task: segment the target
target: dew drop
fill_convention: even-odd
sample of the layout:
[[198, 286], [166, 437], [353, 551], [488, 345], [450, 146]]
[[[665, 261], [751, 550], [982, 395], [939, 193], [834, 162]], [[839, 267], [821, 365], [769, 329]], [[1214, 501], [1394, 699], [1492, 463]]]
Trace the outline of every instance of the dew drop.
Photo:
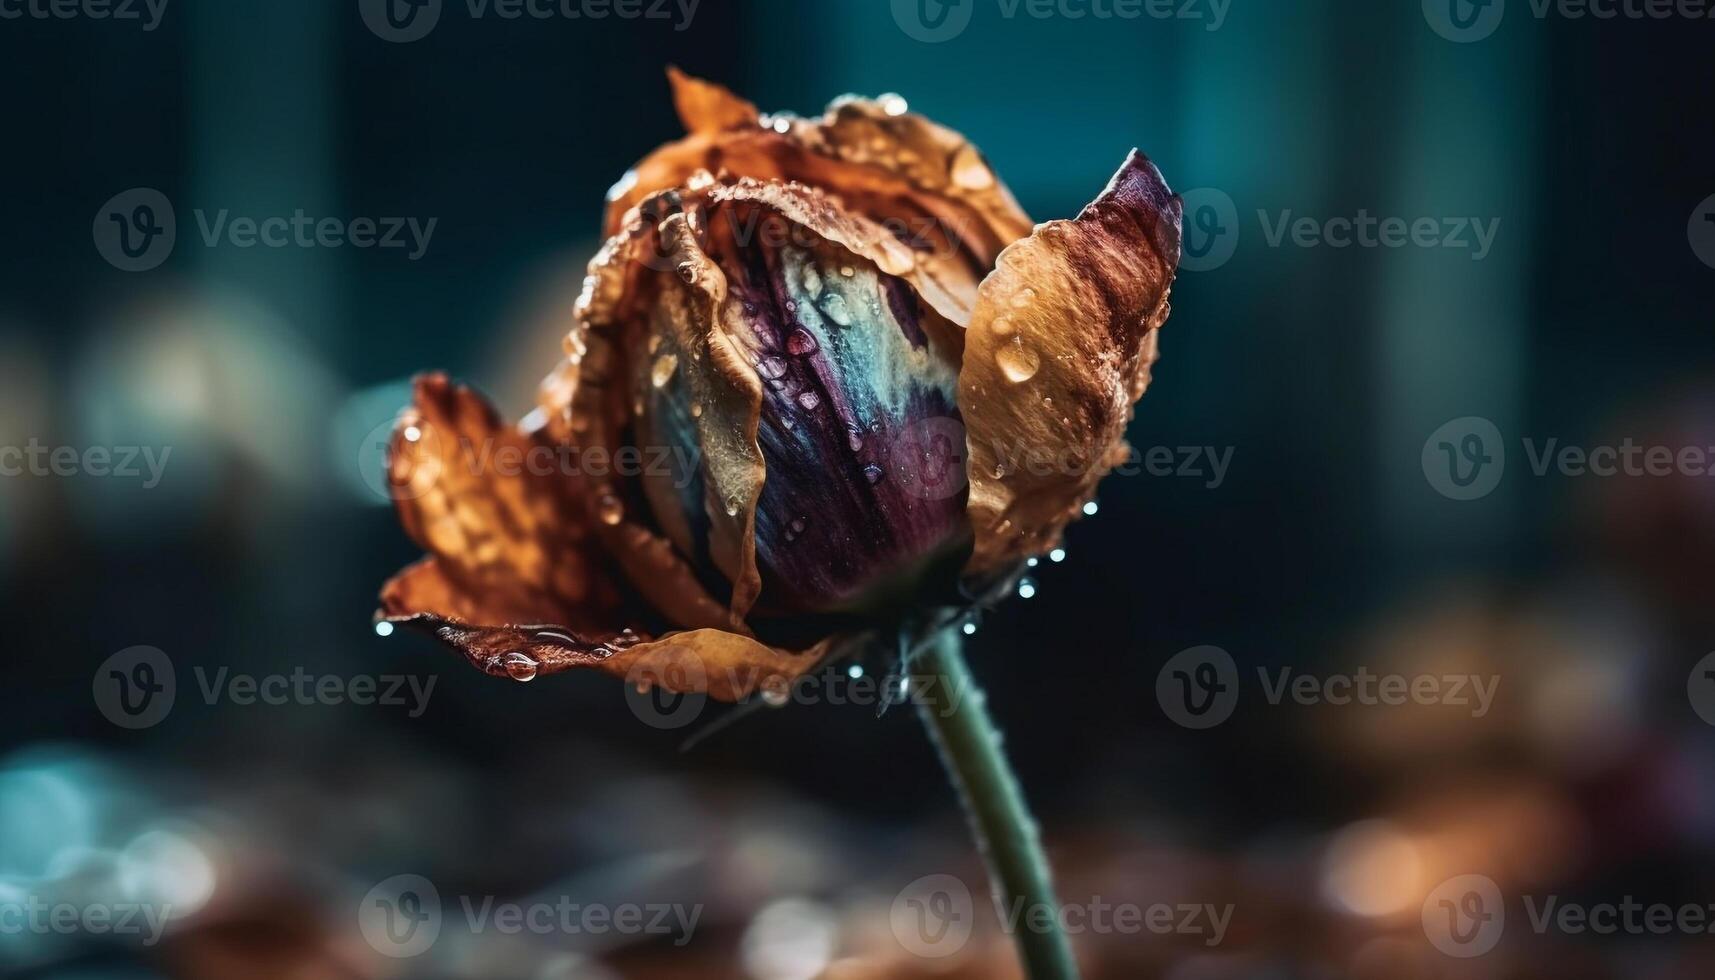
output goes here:
[[658, 389], [664, 387], [672, 378], [678, 366], [678, 357], [671, 353], [660, 355], [654, 362], [651, 372], [651, 381], [653, 386]]
[[694, 402], [690, 405], [689, 412], [692, 418], [700, 418], [703, 413], [703, 405], [699, 402]]
[[879, 96], [877, 100], [884, 112], [890, 116], [897, 116], [902, 115], [908, 111], [909, 107], [906, 99], [896, 93], [886, 93]]
[[1025, 309], [1032, 305], [1036, 299], [1036, 294], [1033, 288], [1024, 287], [1011, 297], [1010, 304], [1014, 309]]
[[1067, 555], [1066, 551], [1062, 548], [1054, 548], [1049, 554], [1050, 561], [1056, 563], [1060, 563], [1064, 561]]
[[840, 326], [845, 327], [850, 327], [854, 321], [844, 298], [837, 294], [832, 294], [822, 300], [820, 307], [825, 316]]
[[762, 699], [768, 706], [777, 708], [785, 706], [790, 698], [789, 687], [779, 678], [771, 678], [762, 685], [761, 694]]
[[951, 176], [954, 183], [963, 188], [971, 190], [981, 190], [991, 187], [994, 183], [994, 176], [981, 154], [973, 145], [967, 144], [956, 154], [951, 167]]
[[797, 518], [790, 522], [791, 529], [796, 533], [802, 533], [808, 524], [804, 518]]
[[738, 513], [740, 500], [736, 497], [729, 497], [725, 504], [725, 511], [728, 517], [735, 517]]
[[814, 411], [820, 406], [821, 402], [820, 397], [816, 392], [807, 390], [800, 393], [797, 399], [798, 404], [808, 411]]
[[978, 629], [976, 622], [968, 619], [962, 626], [961, 629], [964, 635], [974, 635]]
[[506, 672], [513, 680], [523, 683], [530, 682], [536, 678], [540, 666], [538, 661], [524, 652], [513, 651], [506, 654], [501, 658], [501, 665]]
[[1011, 318], [1003, 315], [996, 318], [991, 324], [991, 331], [998, 337], [1011, 337], [1016, 331], [1016, 327]]
[[1037, 587], [1034, 581], [1028, 577], [1021, 580], [1018, 586], [1018, 594], [1020, 598], [1027, 599], [1033, 598], [1037, 592]]
[[1036, 374], [1040, 366], [1040, 359], [1034, 350], [1021, 344], [1004, 347], [996, 356], [998, 364], [1005, 377], [1013, 383], [1021, 383], [1027, 381]]
[[857, 452], [862, 450], [864, 446], [864, 440], [860, 429], [855, 426], [848, 425], [848, 445], [853, 452]]
[[677, 272], [681, 280], [688, 284], [692, 284], [696, 281], [697, 275], [696, 267], [693, 263], [685, 262], [677, 265]]
[[873, 485], [879, 483], [885, 475], [884, 471], [880, 466], [873, 464], [869, 464], [864, 467], [863, 472], [868, 482]]
[[617, 497], [610, 493], [603, 493], [597, 501], [597, 516], [603, 523], [611, 526], [619, 524], [624, 515], [623, 505]]
[[849, 265], [842, 265], [839, 271], [842, 277], [850, 278], [855, 275], [855, 268]]
[[800, 328], [795, 330], [787, 337], [786, 349], [791, 356], [806, 356], [818, 351], [818, 345], [814, 337], [804, 330]]
[[1084, 504], [1082, 510], [1083, 514], [1087, 516], [1093, 516], [1097, 513], [1099, 508], [1097, 502], [1093, 500]]
[[377, 636], [382, 637], [387, 637], [392, 635], [395, 630], [394, 624], [384, 620], [374, 623], [374, 631]]
[[787, 369], [786, 363], [782, 358], [770, 356], [757, 363], [758, 370], [766, 380], [777, 380], [783, 376]]
[[864, 667], [860, 664], [853, 664], [849, 665], [846, 672], [848, 677], [854, 680], [862, 678], [865, 672]]

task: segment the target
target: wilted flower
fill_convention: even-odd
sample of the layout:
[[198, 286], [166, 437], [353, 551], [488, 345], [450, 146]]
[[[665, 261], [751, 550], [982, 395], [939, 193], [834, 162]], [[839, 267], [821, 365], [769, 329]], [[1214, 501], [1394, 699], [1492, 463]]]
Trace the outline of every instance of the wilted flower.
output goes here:
[[[382, 616], [435, 631], [488, 673], [522, 679], [574, 667], [596, 667], [634, 680], [737, 700], [766, 679], [792, 679], [819, 664], [839, 637], [1008, 578], [1027, 557], [1052, 548], [1105, 473], [1125, 457], [1123, 432], [1149, 375], [1179, 253], [1181, 207], [1149, 160], [1134, 151], [1103, 192], [1075, 218], [1033, 226], [975, 148], [960, 135], [908, 112], [899, 97], [837, 100], [820, 120], [767, 115], [723, 88], [673, 72], [674, 99], [690, 135], [650, 154], [610, 191], [605, 244], [591, 264], [562, 361], [543, 385], [539, 410], [513, 429], [478, 396], [437, 376], [423, 378], [393, 440], [390, 470], [405, 528], [432, 554], [384, 587]], [[683, 465], [621, 473], [494, 464], [570, 448], [614, 460], [675, 459]]]

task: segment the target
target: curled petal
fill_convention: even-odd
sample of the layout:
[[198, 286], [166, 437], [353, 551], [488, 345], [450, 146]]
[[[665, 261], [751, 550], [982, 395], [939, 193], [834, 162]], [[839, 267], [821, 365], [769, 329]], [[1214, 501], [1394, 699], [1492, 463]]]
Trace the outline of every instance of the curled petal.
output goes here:
[[716, 85], [673, 72], [674, 95], [691, 134], [646, 156], [610, 196], [607, 227], [610, 234], [620, 232], [632, 207], [664, 191], [689, 185], [699, 171], [772, 181], [797, 181], [835, 195], [853, 212], [867, 215], [913, 252], [925, 275], [937, 281], [946, 297], [929, 297], [938, 310], [960, 326], [966, 325], [978, 283], [1002, 248], [1030, 232], [1031, 222], [977, 150], [960, 134], [903, 110], [902, 100], [873, 101], [849, 97], [837, 100], [819, 120], [783, 116], [748, 118], [743, 100]]
[[1050, 548], [1104, 475], [1125, 456], [1123, 436], [1134, 403], [1146, 387], [1156, 350], [1152, 335], [1168, 315], [1168, 294], [1179, 261], [1182, 205], [1147, 158], [1134, 150], [1102, 194], [1074, 219], [1049, 222], [1005, 250], [984, 283], [967, 338], [957, 397], [967, 425], [970, 484], [969, 512], [977, 542], [966, 571], [978, 577]]
[[688, 133], [712, 133], [726, 130], [753, 127], [758, 124], [759, 114], [755, 105], [741, 98], [722, 86], [687, 75], [675, 67], [669, 66], [668, 73], [672, 88], [676, 110]]
[[459, 597], [448, 613], [502, 617], [550, 616], [585, 628], [611, 617], [622, 597], [606, 583], [604, 561], [593, 547], [580, 500], [559, 474], [554, 448], [543, 438], [504, 425], [483, 397], [436, 374], [418, 378], [413, 406], [399, 419], [390, 448], [387, 473], [402, 523], [409, 534], [434, 556], [433, 579], [419, 566], [386, 588], [400, 604]]

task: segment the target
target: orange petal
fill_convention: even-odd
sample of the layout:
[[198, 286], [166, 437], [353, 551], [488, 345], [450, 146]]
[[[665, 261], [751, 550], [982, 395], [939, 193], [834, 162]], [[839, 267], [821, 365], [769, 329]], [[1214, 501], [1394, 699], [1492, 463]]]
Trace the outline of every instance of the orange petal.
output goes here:
[[[870, 217], [915, 251], [925, 273], [959, 301], [949, 306], [931, 297], [938, 312], [964, 327], [977, 285], [1003, 247], [1031, 232], [1031, 222], [976, 148], [960, 134], [903, 110], [901, 104], [848, 97], [835, 101], [822, 118], [762, 117], [740, 123], [743, 113], [728, 108], [712, 113], [699, 109], [686, 121], [692, 135], [664, 146], [642, 160], [610, 196], [607, 226], [611, 234], [622, 229], [627, 211], [653, 195], [688, 184], [698, 171], [780, 181], [795, 180], [837, 196], [849, 211]], [[676, 101], [700, 106], [718, 91], [723, 101], [749, 106], [720, 87], [681, 75], [674, 77]]]
[[598, 568], [603, 562], [590, 539], [582, 505], [562, 474], [561, 457], [546, 439], [505, 426], [484, 398], [467, 388], [453, 385], [444, 375], [428, 375], [417, 380], [414, 405], [401, 417], [390, 446], [388, 475], [401, 521], [408, 533], [434, 556], [435, 582], [422, 571], [409, 571], [389, 587], [397, 602], [434, 600], [447, 613], [544, 617], [584, 627], [609, 619], [622, 600]]
[[667, 70], [678, 115], [689, 133], [709, 133], [757, 125], [759, 116], [756, 107], [724, 87], [686, 74], [672, 65]]
[[660, 687], [679, 694], [705, 694], [728, 703], [741, 700], [764, 686], [784, 685], [817, 667], [837, 644], [832, 637], [799, 652], [767, 646], [751, 638], [715, 629], [670, 633], [653, 640], [634, 631], [583, 633], [558, 625], [481, 625], [429, 613], [389, 616], [385, 621], [432, 635], [461, 653], [473, 666], [492, 676], [528, 682], [538, 677], [578, 669], [597, 669], [639, 687]]
[[1002, 252], [994, 272], [982, 283], [978, 305], [967, 335], [958, 399], [967, 428], [970, 493], [968, 508], [977, 541], [966, 571], [980, 577], [1050, 548], [1105, 474], [1124, 458], [1123, 434], [1157, 353], [1152, 332], [1167, 319], [1169, 290], [1179, 261], [1182, 205], [1147, 158], [1134, 150], [1102, 194], [1074, 219], [1049, 222]]

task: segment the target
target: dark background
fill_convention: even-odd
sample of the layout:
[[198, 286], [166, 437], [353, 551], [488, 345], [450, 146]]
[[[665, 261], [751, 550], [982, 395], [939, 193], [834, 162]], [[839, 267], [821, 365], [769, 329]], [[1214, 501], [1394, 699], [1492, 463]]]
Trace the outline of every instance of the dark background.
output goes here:
[[[1135, 445], [1231, 447], [1227, 478], [1115, 477], [1067, 539], [1068, 561], [1038, 569], [1039, 594], [991, 614], [969, 648], [1073, 900], [1234, 901], [1235, 926], [1218, 950], [1182, 937], [1087, 936], [1090, 972], [1105, 976], [1707, 976], [1708, 936], [1535, 936], [1516, 922], [1498, 951], [1468, 962], [1436, 954], [1417, 922], [1423, 895], [1453, 874], [1486, 873], [1508, 892], [1582, 900], [1715, 903], [1715, 750], [1686, 675], [1714, 647], [1715, 483], [1708, 477], [1534, 476], [1520, 441], [1715, 447], [1710, 309], [1715, 277], [1688, 242], [1687, 223], [1715, 189], [1709, 55], [1715, 20], [1540, 19], [1515, 0], [1492, 38], [1458, 45], [1436, 35], [1416, 0], [1233, 0], [1224, 20], [1011, 18], [982, 0], [963, 35], [935, 45], [910, 38], [885, 2], [702, 2], [686, 31], [660, 20], [478, 19], [452, 0], [429, 37], [395, 45], [367, 30], [353, 1], [171, 0], [157, 29], [91, 18], [0, 20], [5, 235], [0, 235], [0, 445], [173, 447], [164, 479], [0, 477], [0, 621], [6, 625], [0, 772], [0, 899], [136, 864], [201, 902], [153, 949], [81, 937], [0, 936], [0, 964], [25, 976], [792, 976], [757, 961], [755, 915], [781, 905], [832, 932], [830, 976], [915, 976], [932, 965], [888, 946], [886, 903], [914, 877], [954, 872], [984, 893], [951, 792], [911, 713], [821, 705], [759, 712], [682, 752], [683, 734], [640, 725], [611, 679], [559, 676], [525, 688], [477, 676], [423, 639], [370, 632], [378, 584], [418, 553], [365, 477], [413, 372], [444, 367], [519, 414], [556, 354], [609, 185], [647, 150], [679, 133], [662, 71], [669, 62], [733, 87], [766, 109], [813, 113], [836, 94], [893, 92], [978, 143], [1036, 220], [1073, 215], [1137, 145], [1178, 190], [1218, 187], [1236, 203], [1241, 233], [1230, 263], [1179, 277], [1159, 368], [1130, 433]], [[445, 894], [696, 901], [709, 907], [692, 944], [441, 944], [430, 959], [394, 963], [363, 946], [353, 911], [369, 885], [403, 871], [429, 876]], [[1253, 681], [1256, 666], [1313, 673], [1469, 671], [1501, 679], [1495, 711], [1478, 721], [1442, 707], [1269, 706], [1252, 683], [1232, 720], [1208, 732], [1176, 727], [1156, 701], [1157, 671], [1176, 651], [1220, 645]], [[438, 218], [428, 250], [205, 247], [192, 212]], [[426, 712], [384, 706], [203, 704], [196, 667], [237, 672], [438, 676]], [[1269, 246], [1256, 215], [1353, 216], [1499, 218], [1494, 251]], [[163, 266], [131, 274], [104, 262], [90, 231], [102, 203], [132, 187], [158, 188], [177, 208], [179, 241]], [[136, 644], [163, 649], [179, 672], [173, 714], [142, 732], [110, 725], [91, 694], [104, 659]], [[1507, 475], [1480, 501], [1439, 495], [1419, 464], [1425, 441], [1444, 421], [1489, 418], [1506, 438]], [[1009, 976], [999, 940], [958, 959], [959, 976]], [[1340, 883], [1356, 875], [1384, 897], [1356, 910]]]

